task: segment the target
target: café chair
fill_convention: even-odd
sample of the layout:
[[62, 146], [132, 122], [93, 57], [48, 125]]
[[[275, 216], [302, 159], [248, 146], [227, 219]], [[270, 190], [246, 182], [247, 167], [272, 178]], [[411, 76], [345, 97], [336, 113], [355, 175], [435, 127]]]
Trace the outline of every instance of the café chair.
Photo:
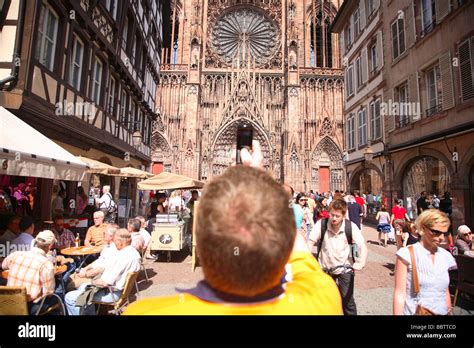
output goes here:
[[[147, 282], [149, 281], [149, 277], [147, 273], [146, 265], [145, 264], [146, 258], [145, 253], [146, 255], [146, 249], [141, 251], [140, 252], [140, 271], [143, 270], [145, 275], [145, 278]], [[140, 296], [138, 283], [141, 282], [137, 280], [136, 279], [135, 284], [136, 292], [138, 297]], [[140, 280], [142, 281], [144, 280]]]
[[[26, 288], [21, 286], [0, 286], [0, 315], [29, 315]], [[38, 310], [34, 315], [45, 315], [49, 314], [55, 310], [60, 309], [60, 315], [65, 315], [66, 311], [63, 303], [60, 297], [53, 293], [40, 297], [41, 305]], [[40, 311], [45, 299], [51, 296], [58, 298], [58, 303], [51, 306], [42, 312]]]
[[453, 305], [453, 308], [456, 304], [457, 300], [459, 291], [466, 293], [470, 295], [474, 295], [474, 258], [467, 256], [461, 255], [457, 255], [455, 259], [457, 264], [458, 272], [458, 277]]
[[[92, 305], [93, 304], [97, 305], [97, 315], [99, 312], [101, 306], [113, 307], [113, 311], [115, 315], [119, 315], [125, 308], [129, 303], [129, 297], [138, 276], [139, 272], [129, 272], [126, 279], [124, 287], [120, 296], [116, 301], [112, 302], [92, 301]], [[116, 288], [112, 286], [108, 286], [107, 288], [111, 295]], [[114, 296], [111, 297], [114, 298]]]

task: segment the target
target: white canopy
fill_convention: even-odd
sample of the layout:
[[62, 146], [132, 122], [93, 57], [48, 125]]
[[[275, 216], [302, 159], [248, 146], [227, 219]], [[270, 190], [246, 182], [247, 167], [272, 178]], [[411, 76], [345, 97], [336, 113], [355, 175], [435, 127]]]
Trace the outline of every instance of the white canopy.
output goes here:
[[0, 174], [20, 176], [26, 176], [75, 181], [83, 181], [88, 168], [86, 164], [79, 160], [73, 155], [21, 120], [13, 114], [3, 107], [0, 107]]

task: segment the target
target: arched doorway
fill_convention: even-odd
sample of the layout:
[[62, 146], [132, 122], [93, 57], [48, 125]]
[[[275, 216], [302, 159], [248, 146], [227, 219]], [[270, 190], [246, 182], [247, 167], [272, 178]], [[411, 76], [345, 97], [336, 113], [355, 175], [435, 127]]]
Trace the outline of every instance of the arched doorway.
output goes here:
[[359, 191], [361, 195], [365, 195], [365, 199], [367, 203], [367, 214], [372, 217], [375, 218], [376, 213], [380, 210], [382, 200], [383, 186], [383, 179], [379, 171], [373, 168], [368, 167], [360, 170], [355, 173], [352, 178], [350, 188], [350, 192]]
[[222, 131], [217, 134], [214, 143], [213, 148], [210, 153], [212, 154], [210, 173], [214, 176], [220, 175], [230, 164], [230, 161], [232, 157], [232, 150], [235, 149], [237, 137], [237, 129], [240, 124], [247, 124], [253, 127], [253, 139], [258, 140], [261, 146], [264, 159], [263, 163], [265, 171], [273, 170], [271, 158], [271, 147], [267, 137], [263, 129], [253, 122], [244, 118], [240, 118], [227, 125]]
[[318, 144], [313, 153], [311, 163], [311, 189], [321, 193], [323, 192], [339, 190], [344, 191], [344, 175], [342, 161], [342, 154], [338, 146], [334, 142], [333, 140], [326, 136]]
[[403, 196], [408, 212], [410, 209], [410, 203], [411, 203], [414, 214], [416, 214], [416, 201], [420, 196], [421, 192], [426, 191], [427, 195], [431, 196], [435, 195], [441, 198], [445, 192], [450, 192], [451, 188], [451, 176], [449, 170], [441, 160], [431, 156], [424, 156], [413, 161], [406, 169], [403, 176]]

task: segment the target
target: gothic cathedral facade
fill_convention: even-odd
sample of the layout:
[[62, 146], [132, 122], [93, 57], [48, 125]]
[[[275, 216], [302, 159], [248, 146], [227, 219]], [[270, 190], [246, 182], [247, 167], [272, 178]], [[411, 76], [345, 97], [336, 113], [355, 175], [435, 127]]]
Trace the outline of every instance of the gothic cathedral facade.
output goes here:
[[255, 138], [259, 140], [264, 154], [264, 167], [280, 182], [289, 183], [296, 191], [324, 191], [345, 190], [345, 172], [343, 164], [343, 73], [339, 52], [339, 36], [331, 31], [331, 24], [343, 0], [172, 0], [163, 24], [163, 43], [160, 82], [157, 94], [157, 119], [154, 124], [152, 139], [152, 160], [154, 165], [166, 170], [206, 181], [219, 174], [229, 165], [236, 142], [236, 129], [241, 122], [252, 125]]

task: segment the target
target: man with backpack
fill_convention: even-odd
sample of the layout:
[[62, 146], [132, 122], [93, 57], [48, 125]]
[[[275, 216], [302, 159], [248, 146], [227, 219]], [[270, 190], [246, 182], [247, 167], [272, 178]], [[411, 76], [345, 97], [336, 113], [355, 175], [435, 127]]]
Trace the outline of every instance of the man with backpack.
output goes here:
[[329, 219], [323, 219], [317, 222], [310, 234], [308, 244], [310, 248], [317, 244], [317, 258], [324, 271], [330, 275], [336, 281], [342, 298], [344, 315], [357, 315], [356, 305], [353, 296], [355, 270], [362, 270], [366, 262], [368, 250], [361, 232], [359, 228], [352, 222], [344, 218], [347, 210], [347, 203], [343, 200], [333, 200], [329, 207]]
[[110, 223], [115, 223], [116, 214], [117, 208], [117, 206], [110, 192], [110, 186], [106, 185], [102, 188], [103, 194], [97, 201], [99, 208], [104, 214], [105, 218], [105, 222]]

